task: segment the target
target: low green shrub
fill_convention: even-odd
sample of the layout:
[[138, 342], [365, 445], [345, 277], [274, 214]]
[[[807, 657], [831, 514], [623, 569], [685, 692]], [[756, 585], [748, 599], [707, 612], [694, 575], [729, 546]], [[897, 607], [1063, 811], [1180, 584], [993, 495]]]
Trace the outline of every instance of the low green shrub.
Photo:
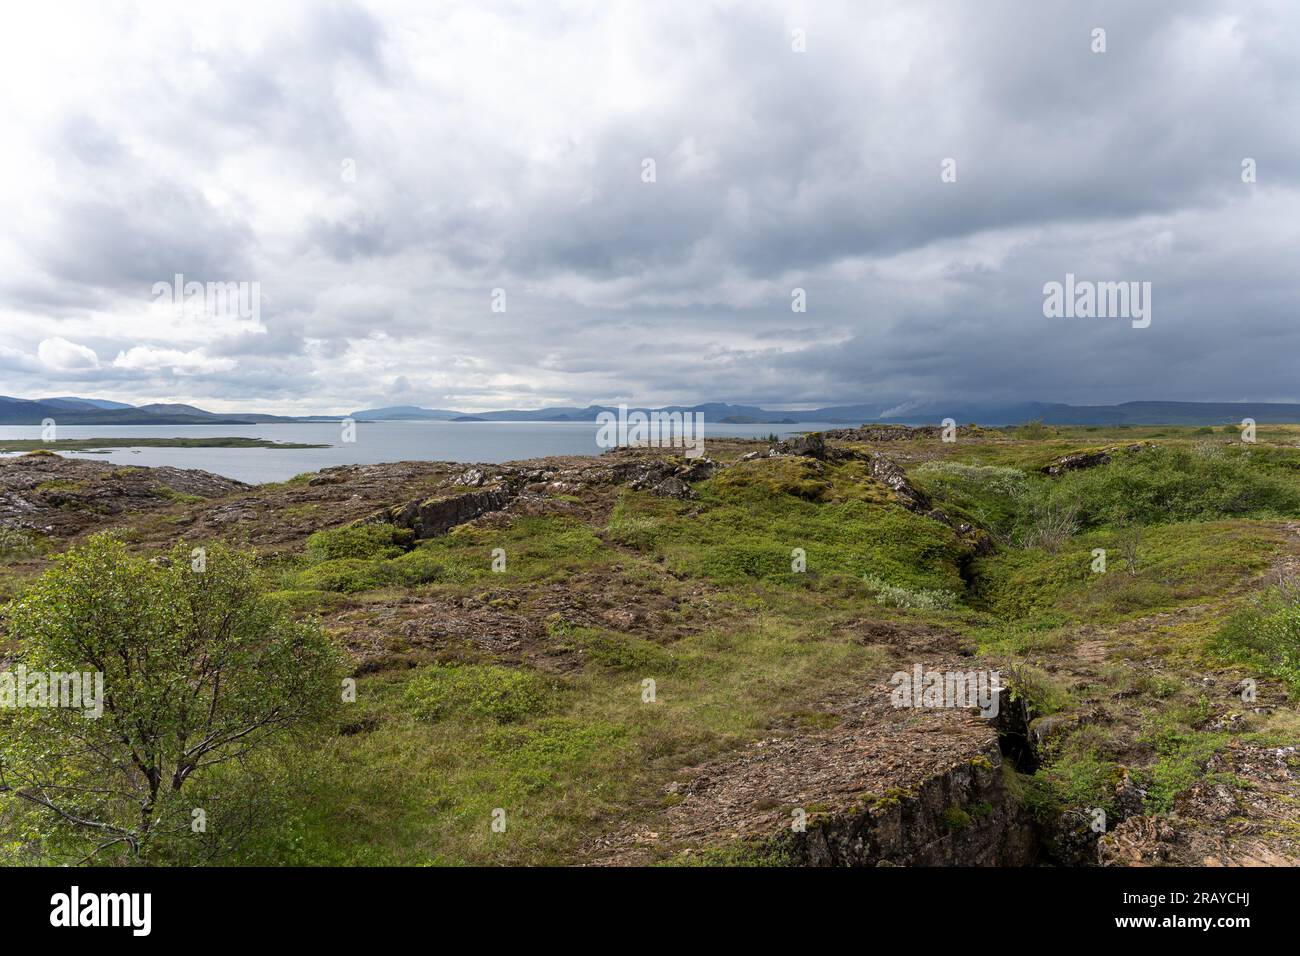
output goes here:
[[48, 550], [48, 544], [45, 538], [36, 532], [12, 528], [0, 528], [0, 560], [19, 560], [39, 557]]
[[498, 665], [483, 664], [437, 665], [426, 668], [409, 682], [405, 691], [405, 701], [419, 720], [436, 721], [455, 717], [511, 723], [544, 713], [553, 707], [554, 694], [540, 677], [526, 670]]
[[351, 524], [316, 532], [307, 539], [307, 553], [309, 560], [316, 563], [341, 559], [384, 559], [396, 557], [407, 550], [414, 538], [412, 531], [384, 523], [369, 524]]
[[1155, 446], [1116, 455], [1109, 465], [1067, 473], [1042, 489], [1047, 501], [1062, 507], [1075, 507], [1082, 527], [1149, 525], [1227, 517], [1293, 516], [1300, 513], [1300, 487], [1286, 475], [1281, 463], [1264, 454], [1256, 455], [1249, 449], [1207, 444], [1194, 447]]
[[396, 578], [387, 562], [352, 558], [325, 561], [308, 567], [298, 572], [292, 579], [292, 590], [309, 591], [313, 590], [352, 593], [383, 587], [395, 583]]
[[1292, 696], [1300, 696], [1300, 601], [1293, 589], [1280, 587], [1272, 589], [1259, 599], [1229, 617], [1212, 640], [1211, 652], [1221, 660], [1246, 666], [1259, 674], [1273, 677], [1286, 682]]

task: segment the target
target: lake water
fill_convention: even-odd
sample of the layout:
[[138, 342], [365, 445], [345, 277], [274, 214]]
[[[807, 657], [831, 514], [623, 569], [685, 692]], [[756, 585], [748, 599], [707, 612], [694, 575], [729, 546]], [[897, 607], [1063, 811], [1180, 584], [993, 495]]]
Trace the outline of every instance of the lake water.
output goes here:
[[[596, 455], [602, 451], [595, 442], [599, 426], [594, 422], [357, 422], [355, 443], [344, 443], [339, 422], [252, 425], [128, 426], [59, 426], [59, 439], [126, 437], [250, 437], [273, 441], [329, 444], [326, 448], [304, 449], [172, 448], [115, 448], [104, 454], [65, 452], [61, 454], [139, 466], [170, 466], [204, 470], [252, 483], [282, 481], [304, 472], [342, 464], [370, 464], [406, 460], [436, 460], [495, 463], [553, 455]], [[831, 427], [824, 423], [745, 425], [705, 423], [705, 455], [709, 438], [782, 436]], [[40, 439], [41, 427], [34, 426], [0, 426], [0, 438]]]

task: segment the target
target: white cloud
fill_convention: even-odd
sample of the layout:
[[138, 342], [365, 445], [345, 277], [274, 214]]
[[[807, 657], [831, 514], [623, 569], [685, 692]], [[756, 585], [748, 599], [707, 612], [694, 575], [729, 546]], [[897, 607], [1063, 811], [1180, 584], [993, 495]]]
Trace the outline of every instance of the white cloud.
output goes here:
[[52, 337], [41, 341], [38, 348], [38, 356], [43, 364], [54, 371], [73, 371], [99, 368], [99, 359], [92, 349], [60, 337]]
[[202, 350], [183, 351], [174, 349], [165, 349], [137, 346], [118, 354], [113, 363], [114, 368], [134, 370], [169, 370], [176, 375], [190, 375], [231, 371], [237, 366], [233, 359], [220, 359], [208, 357]]

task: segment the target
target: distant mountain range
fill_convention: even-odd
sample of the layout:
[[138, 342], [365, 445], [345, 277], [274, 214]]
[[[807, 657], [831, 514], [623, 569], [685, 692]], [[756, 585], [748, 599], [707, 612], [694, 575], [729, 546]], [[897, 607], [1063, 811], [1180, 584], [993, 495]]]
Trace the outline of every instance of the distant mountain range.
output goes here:
[[[1008, 425], [1038, 419], [1047, 424], [1075, 425], [1205, 425], [1238, 423], [1247, 416], [1259, 423], [1300, 423], [1300, 404], [1267, 403], [1143, 402], [1088, 406], [1036, 402], [988, 403], [926, 401], [900, 405], [870, 404], [834, 406], [808, 410], [771, 409], [717, 402], [688, 406], [666, 406], [655, 411], [703, 413], [706, 422], [744, 424], [788, 424], [799, 422], [833, 425], [854, 425], [870, 422], [932, 424], [949, 417], [962, 424]], [[0, 425], [36, 425], [49, 418], [63, 425], [169, 425], [216, 424], [233, 425], [326, 421], [340, 421], [341, 415], [288, 416], [246, 413], [214, 413], [191, 405], [160, 403], [137, 406], [105, 400], [65, 396], [30, 400], [0, 396]], [[616, 405], [556, 406], [533, 410], [506, 410], [475, 413], [404, 405], [359, 410], [348, 416], [358, 421], [447, 421], [594, 422], [601, 412], [617, 412]]]
[[[807, 410], [769, 409], [754, 406], [713, 403], [690, 406], [666, 406], [659, 411], [703, 412], [706, 422], [746, 424], [786, 424], [798, 422], [854, 425], [870, 422], [936, 424], [949, 417], [960, 423], [976, 422], [987, 425], [1006, 425], [1041, 419], [1045, 424], [1116, 425], [1144, 425], [1177, 424], [1202, 425], [1238, 423], [1247, 416], [1260, 423], [1300, 422], [1300, 404], [1264, 403], [1132, 402], [1115, 405], [1080, 406], [1043, 402], [985, 403], [932, 401], [891, 407], [885, 403], [833, 406]], [[551, 407], [535, 410], [509, 410], [473, 413], [408, 406], [394, 406], [356, 411], [350, 416], [359, 421], [401, 420], [408, 421], [595, 421], [600, 412], [617, 412], [617, 406], [593, 405], [582, 407]]]
[[39, 425], [46, 419], [52, 419], [61, 425], [179, 425], [202, 424], [253, 424], [300, 421], [335, 421], [341, 416], [319, 416], [293, 417], [262, 414], [237, 414], [213, 413], [193, 406], [180, 404], [153, 404], [138, 406], [104, 400], [73, 397], [44, 398], [31, 400], [0, 396], [0, 425]]

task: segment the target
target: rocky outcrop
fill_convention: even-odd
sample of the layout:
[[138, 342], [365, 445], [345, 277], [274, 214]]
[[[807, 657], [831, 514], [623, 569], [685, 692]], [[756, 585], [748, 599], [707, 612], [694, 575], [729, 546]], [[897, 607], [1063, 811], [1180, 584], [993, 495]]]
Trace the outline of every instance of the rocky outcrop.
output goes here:
[[[902, 467], [889, 457], [877, 451], [864, 452], [856, 449], [837, 447], [826, 444], [825, 437], [835, 436], [845, 430], [811, 433], [777, 443], [764, 450], [751, 452], [741, 457], [739, 462], [790, 456], [806, 457], [818, 463], [829, 462], [858, 460], [866, 463], [871, 477], [890, 488], [897, 502], [908, 510], [948, 525], [970, 544], [977, 554], [991, 553], [995, 548], [993, 541], [985, 532], [969, 523], [955, 520], [941, 510], [934, 507], [928, 495], [913, 484]], [[905, 426], [880, 426], [887, 428], [905, 428]]]
[[1106, 450], [1074, 453], [1060, 458], [1040, 469], [1043, 473], [1053, 477], [1058, 476], [1068, 471], [1087, 469], [1110, 463], [1111, 458], [1110, 453]]
[[1078, 452], [1063, 456], [1041, 468], [1041, 472], [1053, 477], [1058, 477], [1066, 472], [1091, 468], [1109, 464], [1114, 455], [1121, 453], [1131, 453], [1150, 447], [1149, 443], [1141, 442], [1123, 446], [1114, 446], [1102, 449]]
[[826, 460], [830, 457], [835, 457], [832, 450], [826, 444], [825, 439], [822, 433], [813, 432], [787, 439], [776, 444], [773, 448], [773, 453], [779, 455], [795, 455], [813, 458], [819, 460]]
[[934, 507], [932, 501], [926, 493], [912, 484], [906, 473], [898, 464], [879, 452], [873, 452], [866, 456], [871, 476], [891, 488], [897, 501], [908, 510], [925, 516], [949, 526], [972, 547], [976, 554], [988, 554], [995, 550], [994, 542], [984, 531], [967, 522], [955, 520], [942, 510]]
[[712, 460], [703, 457], [692, 459], [650, 459], [614, 465], [611, 470], [615, 481], [626, 483], [636, 490], [652, 489], [674, 479], [682, 483], [706, 480], [715, 473], [717, 466]]
[[[385, 522], [414, 531], [417, 540], [448, 533], [453, 527], [498, 512], [536, 514], [560, 495], [579, 495], [592, 485], [622, 484], [663, 497], [687, 500], [696, 496], [689, 483], [709, 478], [717, 466], [707, 458], [683, 459], [660, 459], [637, 456], [607, 463], [599, 458], [569, 467], [525, 468], [510, 465], [470, 467], [447, 480], [449, 493], [419, 498], [375, 512], [361, 520], [366, 523]], [[455, 488], [472, 488], [477, 490], [455, 492]]]
[[811, 432], [773, 443], [766, 449], [748, 453], [737, 460], [743, 462], [766, 458], [776, 458], [790, 456], [806, 457], [820, 461], [837, 461], [861, 457], [860, 453], [831, 446], [826, 443], [825, 438], [829, 433]]
[[[826, 439], [850, 442], [862, 442], [871, 443], [925, 439], [932, 440], [942, 440], [945, 429], [939, 425], [912, 426], [887, 424], [865, 424], [854, 428], [832, 429], [822, 433]], [[980, 437], [985, 434], [984, 429], [972, 423], [958, 427], [958, 434], [964, 437]]]
[[588, 858], [601, 865], [627, 865], [678, 857], [707, 849], [745, 844], [748, 854], [796, 865], [1018, 865], [1033, 861], [1036, 850], [1031, 822], [1011, 785], [993, 723], [963, 709], [895, 707], [891, 699], [892, 683], [883, 676], [865, 694], [818, 707], [816, 729], [801, 726], [754, 742], [744, 749], [693, 768], [685, 768], [664, 789], [665, 807], [649, 819], [630, 820], [589, 847]]
[[506, 485], [502, 485], [462, 494], [413, 500], [404, 504], [383, 509], [364, 519], [363, 523], [385, 522], [413, 531], [416, 539], [427, 539], [445, 534], [453, 528], [491, 512], [501, 511], [518, 496]]
[[696, 494], [686, 482], [676, 477], [669, 477], [652, 488], [650, 493], [656, 496], [683, 500], [695, 498]]
[[55, 454], [31, 454], [0, 458], [0, 527], [60, 535], [74, 534], [117, 515], [168, 508], [181, 498], [221, 498], [249, 488], [243, 482], [202, 471], [169, 467], [124, 467], [102, 461], [68, 458]]
[[932, 502], [926, 494], [911, 483], [903, 469], [893, 461], [880, 453], [872, 453], [867, 459], [871, 476], [886, 485], [892, 490], [899, 503], [909, 510], [919, 513], [928, 513], [932, 511]]
[[[1099, 839], [1096, 860], [1105, 866], [1293, 866], [1300, 865], [1300, 808], [1294, 796], [1300, 789], [1300, 748], [1295, 746], [1273, 747], [1233, 738], [1223, 750], [1209, 758], [1204, 768], [1206, 775], [1176, 797], [1169, 815], [1143, 814], [1132, 794], [1124, 798], [1128, 808], [1138, 808]], [[1117, 787], [1116, 805], [1122, 797]]]
[[816, 821], [802, 833], [793, 832], [781, 839], [791, 862], [801, 866], [1023, 866], [1034, 862], [1036, 852], [1034, 831], [1028, 811], [1005, 787], [1001, 756], [996, 743], [989, 743], [976, 758], [959, 763], [923, 782], [916, 790], [885, 795], [854, 812], [834, 814]]

